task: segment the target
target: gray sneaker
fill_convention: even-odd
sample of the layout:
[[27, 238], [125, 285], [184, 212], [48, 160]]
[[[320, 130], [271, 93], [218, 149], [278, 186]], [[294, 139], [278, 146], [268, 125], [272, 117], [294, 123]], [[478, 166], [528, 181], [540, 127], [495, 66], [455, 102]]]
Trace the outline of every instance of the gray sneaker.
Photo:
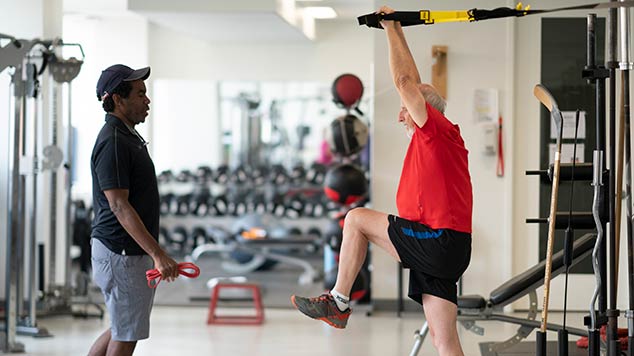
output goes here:
[[321, 320], [333, 327], [341, 329], [345, 328], [352, 310], [349, 308], [344, 311], [339, 310], [334, 299], [331, 294], [326, 293], [317, 297], [309, 298], [292, 295], [291, 300], [292, 304], [302, 313], [314, 319]]

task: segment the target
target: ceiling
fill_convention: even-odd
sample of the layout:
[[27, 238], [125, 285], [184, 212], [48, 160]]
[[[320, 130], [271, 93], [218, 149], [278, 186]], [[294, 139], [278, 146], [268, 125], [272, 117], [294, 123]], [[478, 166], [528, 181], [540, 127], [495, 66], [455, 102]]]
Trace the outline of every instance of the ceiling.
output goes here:
[[[100, 17], [130, 15], [139, 15], [148, 19], [151, 23], [210, 42], [238, 43], [255, 41], [276, 43], [299, 42], [309, 42], [318, 40], [318, 26], [322, 26], [331, 21], [356, 21], [356, 17], [372, 11], [374, 0], [256, 0], [179, 0], [114, 0], [106, 1], [64, 0], [64, 12], [68, 14], [81, 14]], [[313, 19], [304, 15], [303, 8], [309, 6], [331, 6], [338, 15], [336, 19]]]

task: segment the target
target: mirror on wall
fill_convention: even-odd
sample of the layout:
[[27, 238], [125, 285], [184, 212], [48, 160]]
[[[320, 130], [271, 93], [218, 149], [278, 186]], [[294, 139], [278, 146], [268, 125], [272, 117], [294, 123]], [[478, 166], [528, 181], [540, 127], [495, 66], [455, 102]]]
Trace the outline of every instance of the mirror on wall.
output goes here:
[[219, 86], [220, 106], [220, 116], [222, 124], [224, 162], [232, 166], [237, 165], [259, 166], [280, 164], [289, 168], [298, 164], [309, 165], [320, 157], [321, 142], [325, 139], [325, 129], [333, 118], [337, 116], [339, 110], [332, 101], [329, 83], [311, 82], [220, 82]]
[[[171, 255], [194, 258], [204, 272], [203, 278], [215, 278], [219, 276], [244, 276], [265, 285], [276, 285], [275, 293], [265, 296], [266, 305], [287, 306], [288, 295], [297, 292], [311, 295], [320, 293], [336, 274], [336, 249], [341, 238], [341, 220], [349, 207], [328, 197], [324, 191], [324, 183], [329, 169], [343, 159], [330, 153], [328, 140], [332, 133], [333, 121], [346, 115], [346, 110], [333, 103], [330, 82], [181, 81], [156, 79], [153, 84], [153, 114], [150, 121], [152, 136], [152, 154], [159, 177], [159, 189], [161, 197], [161, 224], [159, 242]], [[193, 285], [175, 301], [173, 296], [157, 295], [157, 303], [185, 303], [184, 297], [196, 299], [209, 294], [203, 284]], [[368, 274], [364, 274], [359, 289], [368, 290]], [[360, 119], [367, 122], [365, 117], [358, 115]]]

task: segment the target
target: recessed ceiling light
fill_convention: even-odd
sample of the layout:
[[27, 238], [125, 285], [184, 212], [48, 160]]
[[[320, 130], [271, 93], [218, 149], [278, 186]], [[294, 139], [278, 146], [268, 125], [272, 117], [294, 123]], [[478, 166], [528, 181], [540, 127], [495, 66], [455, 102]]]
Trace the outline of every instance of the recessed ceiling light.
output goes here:
[[337, 13], [335, 11], [332, 7], [325, 7], [318, 6], [314, 7], [310, 6], [312, 7], [305, 7], [304, 10], [310, 16], [317, 19], [330, 19], [335, 18], [337, 17]]

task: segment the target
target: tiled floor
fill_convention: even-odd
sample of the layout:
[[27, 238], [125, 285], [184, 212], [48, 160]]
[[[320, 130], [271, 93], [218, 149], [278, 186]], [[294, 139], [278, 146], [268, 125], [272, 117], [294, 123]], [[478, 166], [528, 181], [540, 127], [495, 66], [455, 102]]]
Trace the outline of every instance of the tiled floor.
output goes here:
[[[178, 307], [158, 306], [153, 310], [151, 338], [139, 343], [135, 356], [237, 355], [274, 355], [365, 356], [408, 355], [413, 344], [413, 332], [422, 325], [422, 315], [407, 313], [398, 319], [394, 313], [380, 312], [368, 317], [363, 313], [353, 313], [347, 328], [343, 330], [334, 329], [321, 322], [309, 319], [290, 309], [266, 309], [265, 322], [262, 326], [240, 326], [206, 325], [207, 307]], [[51, 338], [37, 339], [26, 337], [17, 338], [26, 346], [26, 355], [39, 356], [64, 356], [85, 355], [93, 341], [108, 325], [107, 319], [74, 319], [69, 316], [40, 319], [40, 325], [48, 328], [55, 336]], [[466, 356], [480, 356], [478, 343], [486, 341], [500, 341], [512, 335], [518, 327], [498, 322], [480, 322], [486, 332], [484, 336], [479, 336], [458, 327]], [[569, 314], [568, 325], [581, 327], [582, 314]], [[419, 355], [436, 355], [428, 338]], [[548, 321], [559, 322], [561, 315], [553, 314]], [[557, 335], [550, 333], [549, 340], [555, 340]], [[534, 341], [534, 332], [527, 338]]]

